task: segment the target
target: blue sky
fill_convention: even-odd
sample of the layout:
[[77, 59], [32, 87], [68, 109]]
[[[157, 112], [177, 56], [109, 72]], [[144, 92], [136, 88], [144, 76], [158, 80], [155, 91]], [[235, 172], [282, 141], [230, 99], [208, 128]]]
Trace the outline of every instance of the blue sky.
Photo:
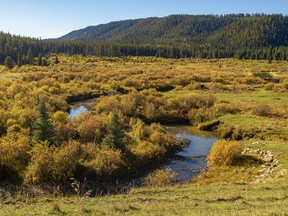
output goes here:
[[118, 20], [151, 17], [161, 17], [173, 14], [219, 14], [242, 13], [277, 13], [288, 14], [288, 0], [195, 0], [76, 0], [1, 0], [0, 5], [1, 9], [0, 14], [0, 31], [7, 32], [18, 35], [47, 38], [59, 37], [73, 30], [76, 30], [91, 25], [96, 25]]

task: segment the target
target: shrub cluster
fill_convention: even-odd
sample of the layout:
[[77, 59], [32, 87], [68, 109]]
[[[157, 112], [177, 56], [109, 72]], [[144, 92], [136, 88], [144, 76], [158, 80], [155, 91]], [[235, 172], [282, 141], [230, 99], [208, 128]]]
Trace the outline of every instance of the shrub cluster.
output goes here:
[[188, 122], [189, 120], [194, 123], [199, 121], [200, 122], [213, 118], [214, 113], [208, 108], [213, 106], [216, 100], [215, 97], [210, 94], [199, 94], [193, 93], [186, 95], [182, 95], [174, 97], [166, 97], [161, 93], [154, 89], [150, 89], [139, 92], [134, 92], [129, 94], [123, 95], [117, 95], [103, 98], [99, 100], [96, 106], [97, 113], [101, 113], [103, 112], [108, 113], [114, 110], [118, 110], [129, 116], [138, 117], [143, 119], [148, 122], [159, 122], [163, 123], [180, 122]]
[[[108, 115], [95, 115], [90, 112], [85, 113], [74, 119], [69, 119], [66, 113], [58, 111], [51, 116], [50, 120], [55, 130], [57, 143], [52, 142], [32, 139], [33, 134], [27, 130], [21, 129], [17, 132], [11, 131], [7, 135], [0, 138], [0, 152], [2, 156], [0, 159], [0, 173], [1, 181], [10, 181], [14, 179], [18, 181], [23, 181], [27, 183], [55, 183], [68, 182], [70, 178], [82, 179], [87, 178], [94, 181], [105, 181], [117, 178], [162, 159], [168, 152], [174, 149], [180, 148], [181, 141], [165, 133], [159, 124], [145, 125], [140, 119], [130, 118], [120, 113], [115, 112]], [[41, 130], [46, 131], [44, 126]]]

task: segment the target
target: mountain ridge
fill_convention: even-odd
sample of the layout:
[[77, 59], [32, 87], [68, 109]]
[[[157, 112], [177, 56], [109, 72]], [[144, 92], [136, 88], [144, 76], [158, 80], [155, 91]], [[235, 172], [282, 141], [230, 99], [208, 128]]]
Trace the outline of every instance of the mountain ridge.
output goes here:
[[273, 60], [288, 60], [288, 17], [280, 14], [273, 15], [257, 14], [252, 15], [238, 14], [232, 14], [228, 15], [173, 15], [161, 18], [155, 17], [145, 18], [141, 19], [116, 21], [96, 26], [91, 26], [78, 30], [73, 31], [57, 39], [44, 40], [2, 33], [0, 31], [0, 64], [4, 64], [5, 58], [10, 57], [18, 65], [35, 63], [34, 58], [41, 56], [47, 56], [60, 53], [70, 55], [80, 54], [86, 56], [88, 55], [106, 57], [104, 56], [152, 56], [168, 58], [230, 58], [258, 60], [258, 59]]
[[[200, 44], [219, 45], [223, 47], [229, 46], [236, 41], [242, 40], [243, 44], [237, 42], [235, 47], [249, 46], [288, 46], [288, 17], [280, 14], [273, 15], [259, 14], [252, 15], [244, 14], [230, 14], [228, 15], [172, 15], [160, 18], [156, 17], [115, 21], [106, 24], [102, 24], [94, 26], [89, 26], [79, 30], [75, 30], [57, 39], [58, 40], [74, 40], [87, 41], [110, 42], [126, 42], [167, 44], [174, 43]], [[222, 37], [230, 41], [229, 45]], [[250, 45], [252, 40], [254, 45]]]

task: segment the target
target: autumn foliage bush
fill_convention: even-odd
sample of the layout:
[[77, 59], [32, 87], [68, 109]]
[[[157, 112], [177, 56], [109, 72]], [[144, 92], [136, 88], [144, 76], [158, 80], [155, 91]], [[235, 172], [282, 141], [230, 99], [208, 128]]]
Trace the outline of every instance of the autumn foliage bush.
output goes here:
[[211, 110], [207, 110], [214, 105], [216, 99], [213, 95], [209, 94], [200, 94], [194, 93], [172, 97], [165, 97], [162, 93], [158, 92], [154, 89], [150, 89], [148, 90], [144, 90], [140, 92], [133, 92], [129, 94], [123, 95], [117, 95], [101, 98], [96, 105], [96, 109], [98, 113], [108, 113], [114, 110], [121, 111], [126, 115], [141, 118], [149, 122], [159, 122], [163, 123], [172, 122], [188, 122], [190, 117], [189, 113], [193, 110], [203, 109], [198, 113], [206, 111], [205, 118], [211, 118]]
[[219, 140], [213, 145], [209, 155], [207, 157], [207, 161], [209, 166], [219, 166], [226, 165], [230, 166], [231, 165], [235, 165], [240, 157], [243, 150], [243, 148], [239, 142], [237, 141]]
[[29, 131], [25, 130], [21, 130], [20, 132], [9, 132], [4, 138], [0, 139], [0, 180], [7, 180], [14, 181], [21, 180], [30, 159], [29, 151], [31, 150], [31, 139], [29, 136]]
[[123, 159], [121, 151], [104, 145], [100, 146], [95, 145], [95, 143], [91, 143], [84, 146], [83, 147], [84, 153], [84, 157], [81, 162], [81, 163], [83, 167], [86, 171], [88, 176], [92, 177], [95, 180], [99, 180], [99, 178], [103, 180], [106, 179], [110, 179], [111, 181], [111, 177], [119, 176], [120, 174], [125, 172], [125, 169], [126, 165], [124, 160]]
[[253, 111], [252, 109], [253, 114], [266, 117], [272, 115], [272, 110], [270, 106], [266, 104], [256, 104], [258, 105], [254, 106]]
[[149, 187], [159, 187], [170, 186], [174, 184], [175, 183], [175, 179], [176, 175], [172, 170], [168, 169], [165, 170], [159, 169], [152, 173], [146, 178], [145, 185]]

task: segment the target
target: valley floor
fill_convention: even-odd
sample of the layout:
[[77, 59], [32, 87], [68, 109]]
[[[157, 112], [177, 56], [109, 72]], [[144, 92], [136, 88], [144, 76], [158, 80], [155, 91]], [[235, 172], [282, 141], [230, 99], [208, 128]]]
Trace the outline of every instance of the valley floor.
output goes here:
[[[79, 64], [74, 63], [75, 59], [65, 57], [61, 57], [60, 61], [64, 65], [41, 69], [54, 71], [49, 73], [61, 74], [63, 69], [78, 74], [88, 71], [84, 78], [90, 77], [90, 73], [98, 74], [98, 78], [102, 80], [103, 89], [107, 83], [103, 71], [113, 75], [109, 82], [115, 85], [125, 82], [119, 79], [119, 74], [124, 75], [126, 85], [142, 88], [142, 83], [148, 83], [147, 88], [161, 83], [164, 76], [167, 86], [172, 76], [175, 89], [164, 93], [164, 97], [172, 99], [176, 96], [190, 95], [192, 91], [201, 94], [207, 91], [216, 97], [215, 109], [222, 114], [216, 117], [228, 127], [230, 126], [242, 132], [243, 138], [240, 142], [247, 148], [271, 152], [278, 162], [267, 174], [263, 175], [264, 164], [212, 168], [193, 181], [186, 184], [160, 188], [142, 188], [132, 189], [128, 194], [108, 195], [100, 197], [55, 196], [51, 195], [30, 197], [25, 194], [13, 196], [5, 195], [0, 196], [0, 216], [16, 215], [113, 215], [201, 215], [288, 215], [288, 127], [287, 62], [274, 62], [270, 64], [263, 61], [242, 61], [225, 59], [214, 62], [212, 61], [187, 59], [183, 60], [136, 58], [126, 60], [120, 59], [95, 59], [93, 64], [81, 58]], [[20, 72], [15, 69], [14, 73], [2, 73], [2, 77], [9, 80], [19, 75], [30, 72], [31, 68], [23, 67]], [[259, 73], [268, 73], [275, 78], [280, 79], [279, 83], [270, 83], [259, 77]], [[91, 85], [86, 91], [95, 88]], [[249, 138], [250, 131], [254, 138]], [[70, 60], [72, 66], [68, 68]], [[187, 77], [191, 78], [187, 84]], [[75, 85], [75, 89], [82, 89]], [[61, 84], [64, 88], [66, 84]]]

